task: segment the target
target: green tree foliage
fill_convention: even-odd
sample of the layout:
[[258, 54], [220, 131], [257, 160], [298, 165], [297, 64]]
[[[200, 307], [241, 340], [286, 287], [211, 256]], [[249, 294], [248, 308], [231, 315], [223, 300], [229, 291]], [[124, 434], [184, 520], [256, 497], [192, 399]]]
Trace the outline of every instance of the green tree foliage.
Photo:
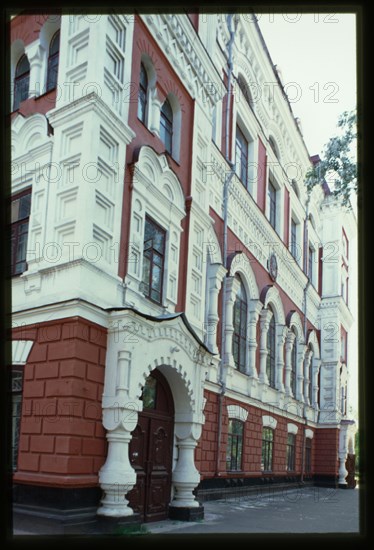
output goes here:
[[338, 120], [338, 126], [341, 130], [340, 135], [331, 138], [325, 146], [320, 163], [310, 169], [306, 176], [306, 183], [309, 193], [317, 183], [321, 183], [324, 179], [328, 183], [334, 183], [330, 187], [333, 194], [337, 197], [341, 199], [343, 206], [350, 207], [350, 196], [352, 192], [357, 193], [357, 167], [356, 156], [357, 134], [357, 115], [355, 110], [353, 111], [346, 111], [341, 114]]

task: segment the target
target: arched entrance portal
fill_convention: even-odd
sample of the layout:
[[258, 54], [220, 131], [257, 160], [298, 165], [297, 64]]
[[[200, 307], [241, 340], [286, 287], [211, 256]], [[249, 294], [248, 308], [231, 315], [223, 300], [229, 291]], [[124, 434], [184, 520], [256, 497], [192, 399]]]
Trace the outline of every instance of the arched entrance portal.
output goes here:
[[143, 410], [138, 416], [138, 423], [132, 434], [132, 439], [129, 446], [129, 460], [137, 475], [136, 485], [127, 496], [131, 507], [135, 512], [139, 512], [144, 522], [157, 521], [167, 518], [170, 500], [172, 477], [172, 462], [174, 427], [174, 404], [172, 394], [168, 383], [163, 375], [156, 368], [147, 379], [142, 392]]

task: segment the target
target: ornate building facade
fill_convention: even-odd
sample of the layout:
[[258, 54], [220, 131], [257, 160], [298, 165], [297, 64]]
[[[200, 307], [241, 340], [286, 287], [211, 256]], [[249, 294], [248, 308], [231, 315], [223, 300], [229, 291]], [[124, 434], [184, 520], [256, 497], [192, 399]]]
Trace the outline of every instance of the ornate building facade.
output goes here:
[[353, 454], [354, 423], [347, 416], [349, 330], [354, 322], [350, 310], [350, 273], [355, 267], [356, 218], [343, 210], [325, 183], [307, 192], [305, 174], [318, 157], [310, 157], [255, 18], [245, 15], [234, 18], [216, 14], [113, 14], [99, 15], [18, 15], [11, 20], [12, 244], [12, 324], [11, 395], [13, 409], [12, 460], [15, 503], [23, 512], [88, 519], [94, 515], [124, 518], [138, 513], [145, 522], [171, 517], [190, 520], [203, 516], [203, 500], [259, 486], [286, 486], [300, 482], [345, 486], [347, 453]]

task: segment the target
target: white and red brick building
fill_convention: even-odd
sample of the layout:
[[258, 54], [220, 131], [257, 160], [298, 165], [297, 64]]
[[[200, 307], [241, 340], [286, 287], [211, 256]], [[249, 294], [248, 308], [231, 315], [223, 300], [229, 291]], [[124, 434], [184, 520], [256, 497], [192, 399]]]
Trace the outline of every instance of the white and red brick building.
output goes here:
[[13, 474], [15, 502], [19, 510], [42, 514], [43, 510], [61, 517], [132, 516], [135, 510], [147, 521], [169, 517], [192, 519], [203, 515], [202, 500], [241, 488], [305, 481], [335, 486], [345, 484], [347, 452], [352, 454], [354, 426], [347, 416], [347, 397], [349, 332], [353, 322], [349, 306], [350, 272], [355, 268], [356, 224], [354, 213], [344, 211], [325, 185], [317, 185], [308, 196], [304, 176], [317, 157], [310, 157], [257, 24], [248, 14], [233, 20], [232, 71], [228, 64], [229, 21], [226, 16], [209, 14], [142, 14], [133, 16], [113, 13], [105, 15], [17, 16], [11, 20], [12, 136], [12, 324]]

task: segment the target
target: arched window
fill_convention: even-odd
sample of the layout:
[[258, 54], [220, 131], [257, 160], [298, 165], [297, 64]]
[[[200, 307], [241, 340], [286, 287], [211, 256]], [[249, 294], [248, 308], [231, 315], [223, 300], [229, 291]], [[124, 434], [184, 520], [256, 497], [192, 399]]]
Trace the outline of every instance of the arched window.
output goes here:
[[269, 137], [269, 142], [270, 146], [276, 157], [279, 161], [279, 152], [276, 144], [273, 138], [271, 137]]
[[242, 470], [242, 462], [243, 440], [243, 434], [244, 422], [234, 419], [230, 419], [229, 422], [228, 438], [226, 454], [226, 467], [227, 471], [238, 471]]
[[295, 335], [295, 338], [291, 354], [291, 364], [290, 383], [291, 389], [294, 397], [295, 397], [296, 389], [297, 367], [297, 336], [294, 330], [292, 331]]
[[250, 107], [253, 108], [253, 103], [251, 94], [248, 86], [242, 77], [238, 77], [238, 84], [242, 94], [245, 100]]
[[172, 152], [173, 124], [173, 112], [170, 103], [168, 99], [166, 99], [161, 108], [160, 125], [160, 137], [163, 142], [166, 150], [171, 156]]
[[[308, 370], [308, 396], [310, 405], [312, 405], [313, 393], [313, 386], [312, 381], [313, 383], [312, 376], [313, 376], [312, 359], [309, 361]], [[312, 349], [310, 347], [310, 353], [312, 353]]]
[[148, 76], [145, 67], [143, 63], [141, 63], [140, 72], [139, 84], [138, 101], [138, 117], [145, 125], [146, 123], [147, 98], [148, 86]]
[[60, 31], [57, 31], [53, 36], [50, 43], [49, 50], [48, 62], [47, 77], [47, 83], [46, 90], [47, 92], [57, 87], [58, 66], [59, 62], [59, 51], [60, 35]]
[[13, 110], [18, 110], [20, 103], [28, 98], [29, 90], [30, 66], [27, 56], [24, 53], [19, 60], [16, 69], [15, 73], [14, 90], [14, 99]]
[[268, 349], [266, 370], [269, 383], [271, 387], [275, 388], [276, 359], [276, 355], [275, 350], [276, 346], [275, 329], [275, 319], [273, 314], [270, 321], [267, 336], [267, 351]]
[[233, 335], [233, 355], [235, 364], [237, 369], [242, 372], [245, 372], [246, 354], [247, 322], [247, 299], [245, 289], [240, 277], [236, 277], [240, 281], [240, 286], [236, 298], [234, 306], [233, 323], [234, 332]]

